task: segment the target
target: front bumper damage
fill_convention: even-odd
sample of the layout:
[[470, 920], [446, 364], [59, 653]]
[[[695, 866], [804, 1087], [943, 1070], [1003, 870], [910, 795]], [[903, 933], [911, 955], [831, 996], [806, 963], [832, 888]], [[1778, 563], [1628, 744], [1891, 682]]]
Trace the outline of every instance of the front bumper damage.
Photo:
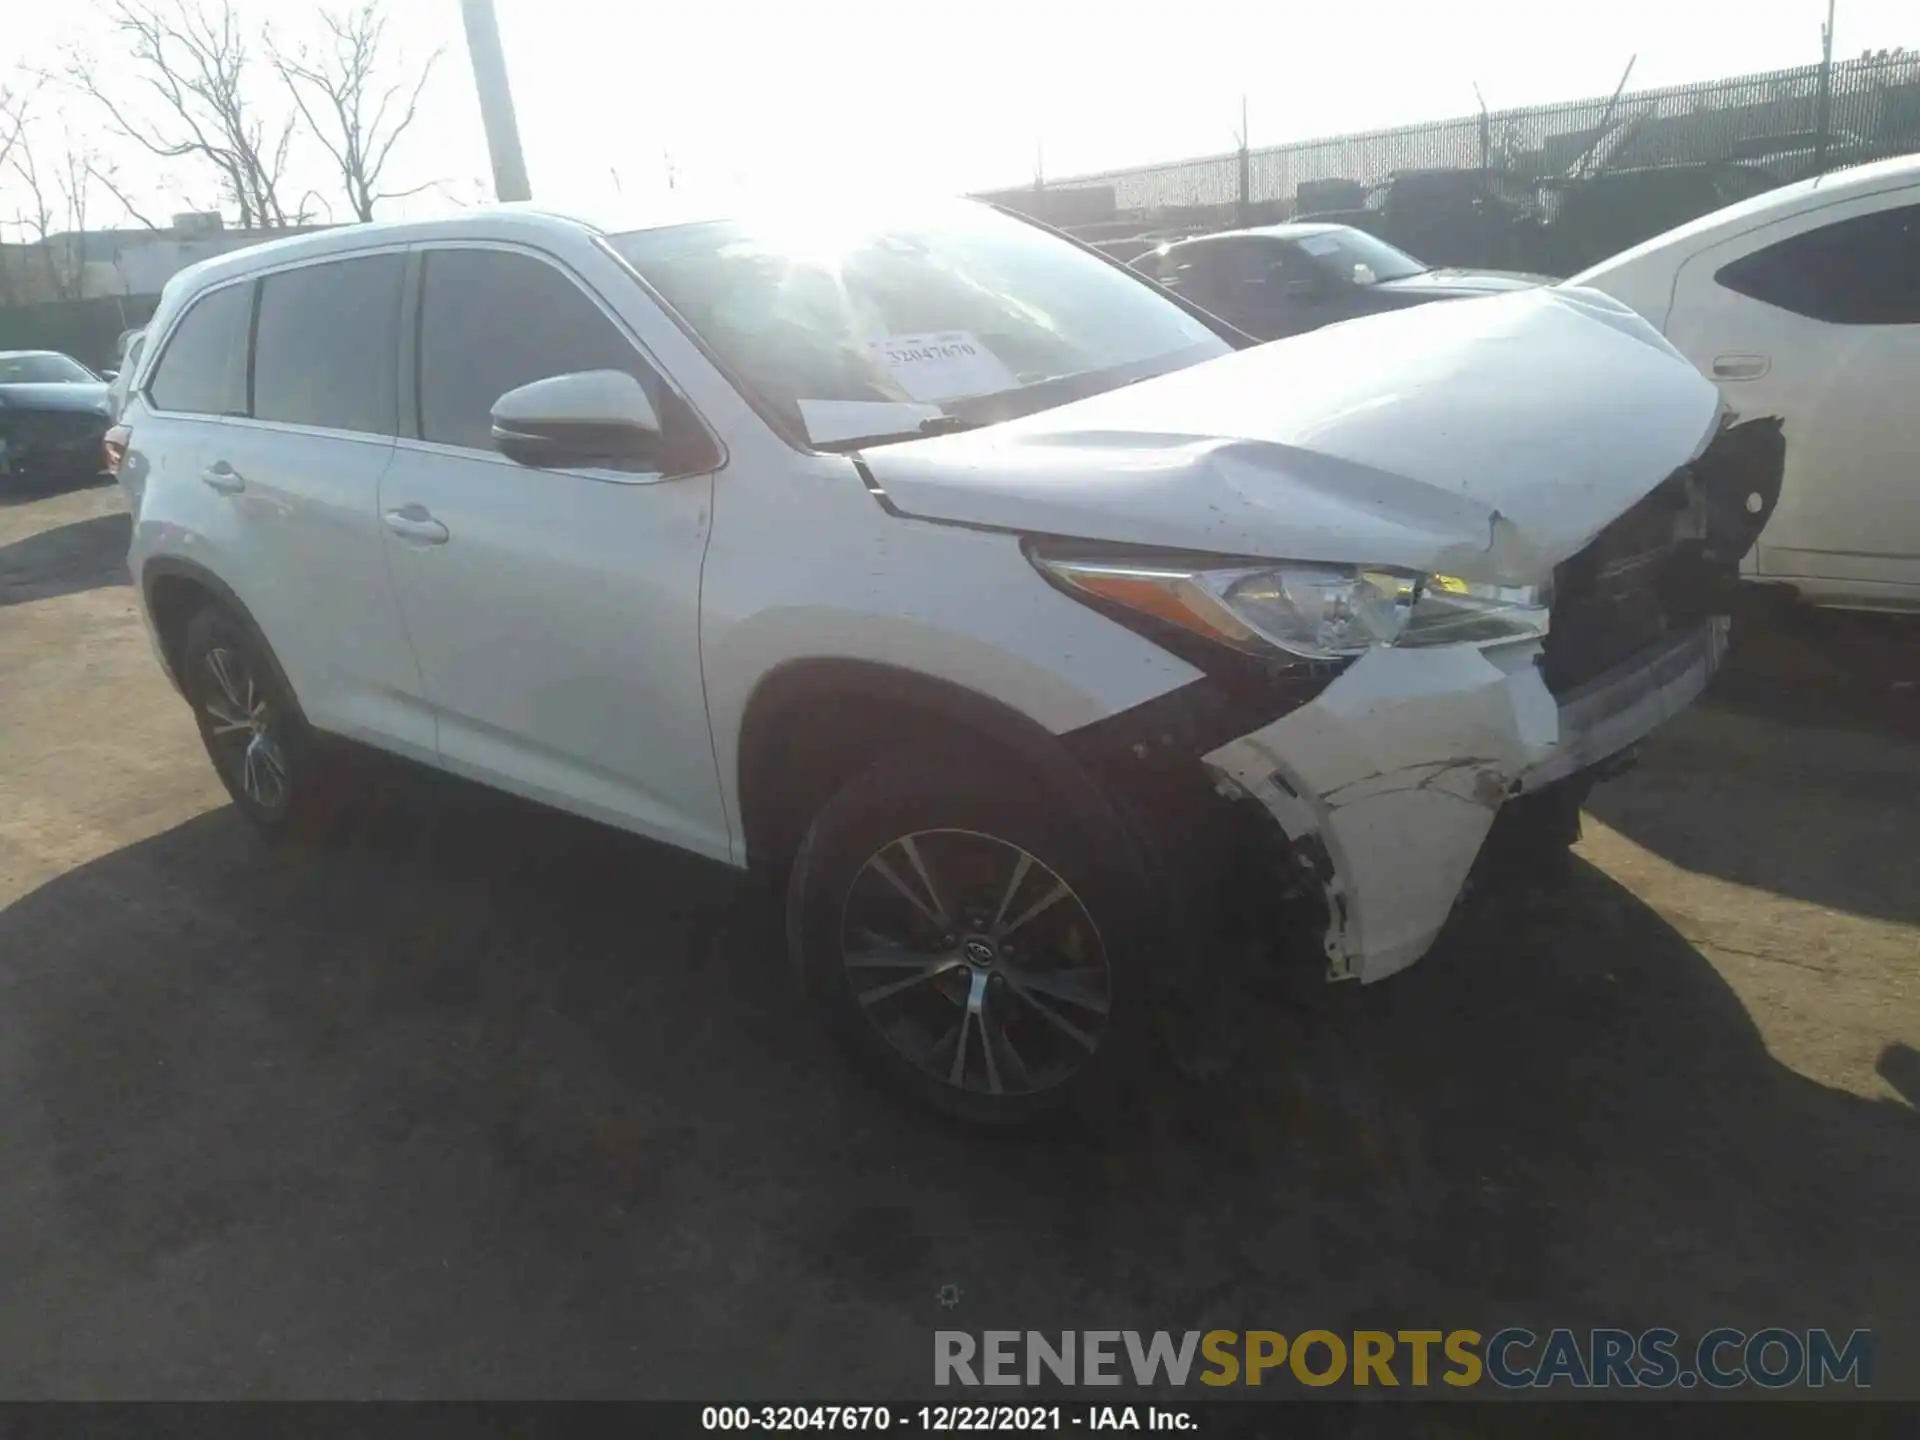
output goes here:
[[1727, 621], [1715, 616], [1648, 647], [1558, 698], [1547, 687], [1536, 642], [1498, 648], [1379, 649], [1364, 655], [1314, 699], [1279, 719], [1208, 752], [1203, 760], [1226, 794], [1256, 800], [1282, 829], [1324, 893], [1328, 920], [1324, 943], [1330, 978], [1372, 982], [1403, 970], [1425, 954], [1446, 920], [1503, 803], [1616, 756], [1699, 696], [1725, 653]]

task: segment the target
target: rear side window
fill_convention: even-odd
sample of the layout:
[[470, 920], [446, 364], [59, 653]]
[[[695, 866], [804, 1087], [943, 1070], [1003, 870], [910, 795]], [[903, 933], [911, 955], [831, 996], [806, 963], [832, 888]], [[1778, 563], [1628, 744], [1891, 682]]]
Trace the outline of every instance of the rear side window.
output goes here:
[[193, 302], [173, 331], [146, 391], [158, 409], [210, 415], [244, 415], [247, 407], [246, 372], [253, 285], [239, 282], [207, 293]]
[[1231, 298], [1228, 286], [1221, 281], [1225, 260], [1220, 245], [1196, 245], [1173, 250], [1160, 258], [1155, 276], [1161, 284], [1203, 308], [1213, 310]]
[[1910, 205], [1844, 220], [1788, 238], [1721, 267], [1714, 278], [1725, 288], [1786, 310], [1829, 323], [1852, 325], [1920, 324], [1920, 205]]
[[425, 261], [419, 343], [419, 423], [423, 440], [476, 449], [491, 449], [491, 409], [501, 395], [524, 384], [562, 374], [601, 369], [623, 370], [641, 381], [668, 431], [675, 426], [677, 402], [629, 340], [583, 291], [555, 266], [525, 254], [480, 249], [453, 249], [430, 252]]
[[390, 436], [396, 432], [396, 357], [404, 256], [394, 253], [330, 261], [268, 275], [262, 281], [255, 338], [252, 413], [257, 419]]

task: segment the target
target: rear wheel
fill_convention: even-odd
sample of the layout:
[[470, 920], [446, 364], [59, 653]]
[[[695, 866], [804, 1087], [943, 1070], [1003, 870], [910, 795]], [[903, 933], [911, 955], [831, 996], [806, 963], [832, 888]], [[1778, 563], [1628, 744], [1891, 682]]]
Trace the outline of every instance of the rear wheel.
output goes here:
[[325, 809], [326, 765], [318, 743], [256, 640], [224, 610], [209, 604], [188, 621], [181, 653], [181, 679], [208, 755], [235, 804], [251, 822], [268, 834], [279, 835], [309, 829]]
[[1107, 1099], [1140, 1050], [1143, 975], [1138, 953], [1151, 922], [1142, 903], [1149, 890], [1112, 820], [1005, 769], [932, 757], [902, 757], [876, 766], [851, 783], [817, 817], [799, 851], [788, 893], [790, 940], [811, 994], [843, 1041], [892, 1084], [965, 1119], [1014, 1123], [1060, 1107]]

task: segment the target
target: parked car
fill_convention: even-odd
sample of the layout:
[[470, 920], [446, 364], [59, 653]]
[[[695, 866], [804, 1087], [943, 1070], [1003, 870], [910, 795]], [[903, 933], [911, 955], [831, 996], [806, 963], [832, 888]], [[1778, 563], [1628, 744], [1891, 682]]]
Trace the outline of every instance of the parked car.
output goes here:
[[1263, 347], [1093, 251], [986, 205], [946, 202], [863, 213], [684, 218], [639, 229], [520, 209], [329, 230], [207, 260], [168, 283], [115, 442], [133, 519], [129, 566], [152, 639], [238, 809], [269, 834], [309, 828], [346, 797], [329, 741], [359, 741], [766, 876], [784, 888], [793, 965], [829, 1025], [894, 1084], [968, 1117], [1005, 1121], [1107, 1094], [1137, 1056], [1149, 1002], [1183, 994], [1216, 959], [1208, 937], [1256, 920], [1323, 950], [1332, 977], [1379, 980], [1427, 951], [1496, 820], [1567, 793], [1699, 692], [1722, 652], [1717, 590], [1751, 537], [1739, 496], [1768, 483], [1764, 462], [1728, 467], [1715, 390], [1627, 309], [1599, 295], [1546, 289], [1401, 312]]
[[1435, 268], [1365, 232], [1343, 225], [1294, 223], [1221, 233], [1163, 244], [1132, 262], [1137, 270], [1258, 339], [1277, 339], [1338, 321], [1439, 300], [1477, 297], [1545, 284], [1548, 277], [1518, 273]]
[[1445, 266], [1540, 269], [1541, 237], [1537, 188], [1533, 182], [1495, 169], [1445, 167], [1396, 171], [1386, 180], [1365, 188], [1361, 203], [1340, 209], [1320, 204], [1313, 191], [1302, 197], [1292, 219], [1305, 223], [1339, 223], [1363, 230], [1401, 249]]
[[54, 351], [0, 351], [0, 481], [10, 484], [76, 480], [100, 475], [103, 469], [102, 438], [109, 424], [107, 382], [92, 370], [68, 356]]
[[1808, 600], [1832, 606], [1920, 609], [1920, 299], [1920, 156], [1907, 156], [1804, 181], [1717, 211], [1593, 267], [1568, 282], [1606, 291], [1634, 307], [1720, 387], [1728, 405], [1745, 417], [1779, 417], [1788, 443], [1785, 479], [1778, 506], [1745, 567], [1751, 578], [1792, 587]]
[[108, 397], [109, 419], [117, 420], [125, 405], [133, 372], [144, 344], [145, 330], [133, 330], [123, 335], [118, 346], [120, 368], [104, 377], [109, 380]]

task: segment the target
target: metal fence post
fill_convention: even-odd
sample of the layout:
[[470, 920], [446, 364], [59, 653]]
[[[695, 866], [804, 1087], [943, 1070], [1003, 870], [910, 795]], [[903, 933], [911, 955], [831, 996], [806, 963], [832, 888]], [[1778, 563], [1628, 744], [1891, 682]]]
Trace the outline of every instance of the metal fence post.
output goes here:
[[1251, 207], [1250, 158], [1250, 138], [1247, 120], [1247, 99], [1243, 92], [1238, 154], [1238, 190], [1237, 219], [1239, 224], [1244, 225], [1250, 223]]
[[1829, 0], [1828, 16], [1822, 30], [1823, 52], [1819, 78], [1817, 110], [1817, 134], [1815, 163], [1816, 173], [1825, 173], [1831, 126], [1833, 32], [1835, 0]]

